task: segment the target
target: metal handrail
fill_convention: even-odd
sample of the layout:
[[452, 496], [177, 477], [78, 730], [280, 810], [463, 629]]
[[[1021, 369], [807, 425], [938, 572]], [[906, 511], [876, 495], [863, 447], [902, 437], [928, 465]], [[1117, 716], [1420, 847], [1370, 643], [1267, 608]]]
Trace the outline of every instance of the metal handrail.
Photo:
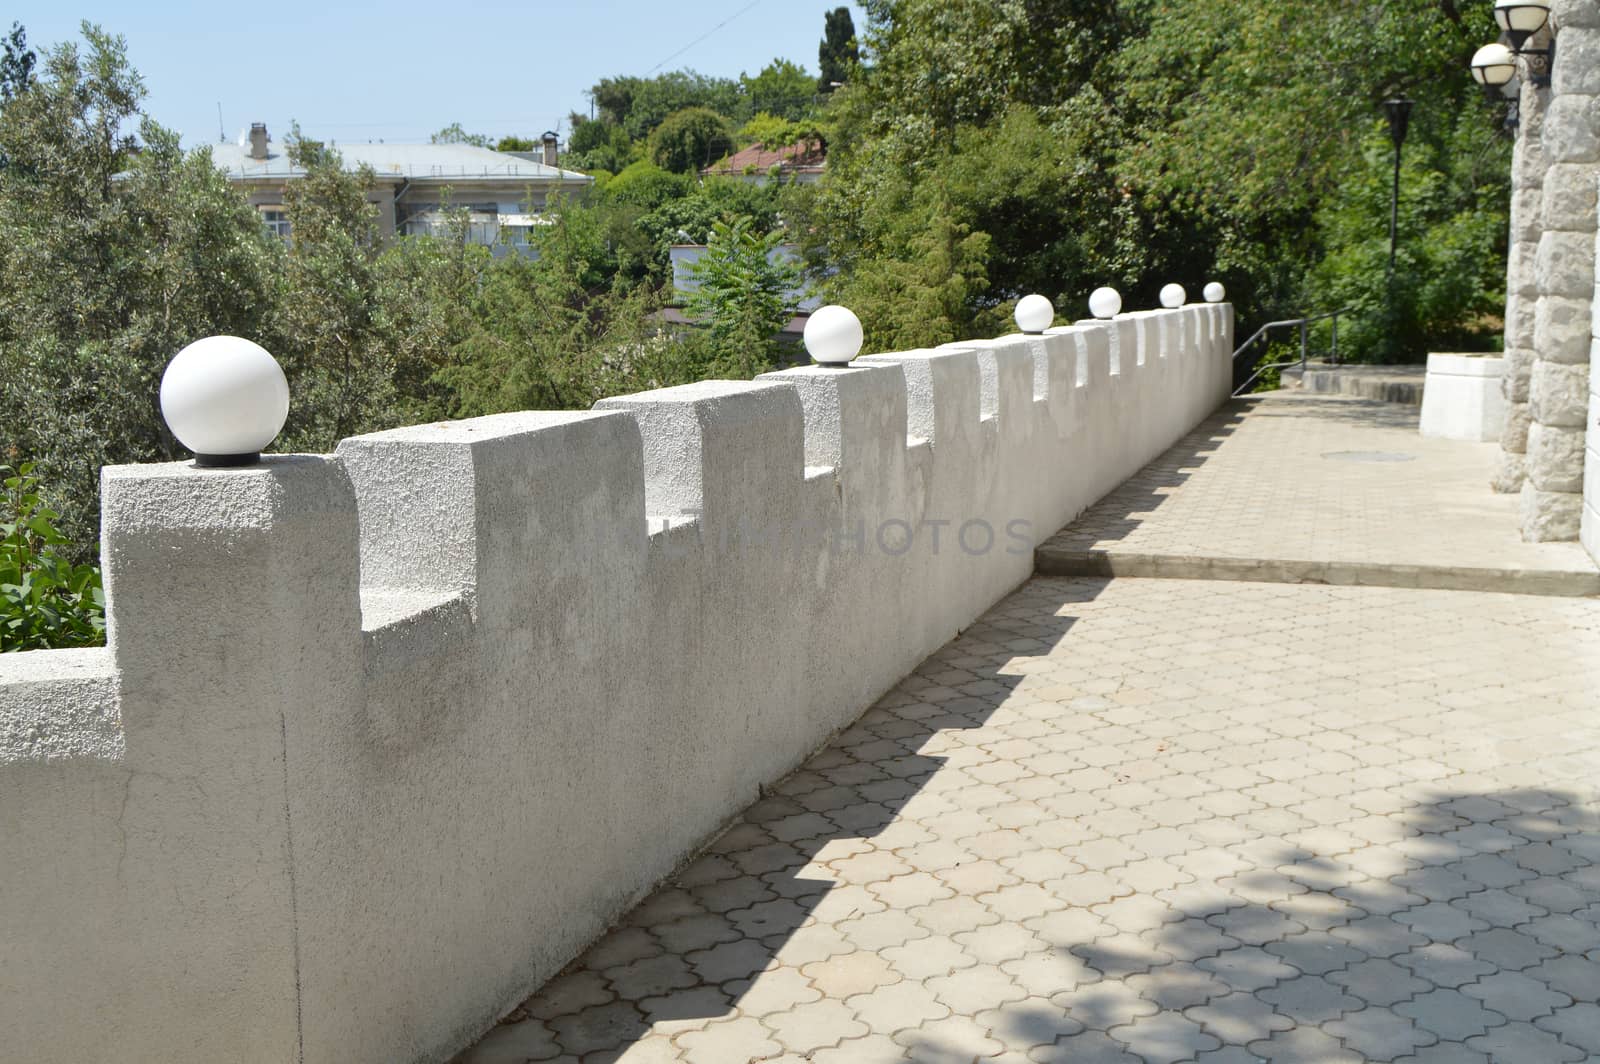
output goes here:
[[1337, 324], [1339, 316], [1349, 314], [1354, 308], [1347, 307], [1307, 317], [1269, 322], [1259, 328], [1233, 352], [1232, 359], [1236, 367], [1240, 357], [1258, 340], [1276, 328], [1297, 326], [1300, 331], [1300, 356], [1298, 360], [1289, 360], [1256, 367], [1249, 377], [1232, 392], [1235, 397], [1244, 394], [1266, 371], [1276, 368], [1284, 368], [1298, 363], [1302, 371], [1306, 368], [1308, 352], [1308, 324], [1327, 319], [1332, 319], [1331, 360], [1335, 365], [1339, 365], [1338, 348], [1338, 329]]

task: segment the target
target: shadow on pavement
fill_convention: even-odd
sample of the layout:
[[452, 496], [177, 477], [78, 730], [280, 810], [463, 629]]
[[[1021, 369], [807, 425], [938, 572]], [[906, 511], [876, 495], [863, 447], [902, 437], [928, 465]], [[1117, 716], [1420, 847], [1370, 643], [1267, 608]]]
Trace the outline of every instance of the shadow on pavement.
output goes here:
[[[1007, 703], [1023, 677], [1067, 636], [1105, 581], [1042, 581], [1023, 588], [926, 663], [796, 773], [779, 783], [703, 854], [460, 1059], [461, 1064], [538, 1060], [738, 1062], [760, 1060], [979, 1062], [992, 1059], [1071, 1062], [1427, 1061], [1557, 1062], [1600, 1058], [1600, 824], [1572, 792], [1384, 784], [1393, 774], [1339, 757], [1333, 742], [1297, 758], [1238, 744], [1187, 748], [1162, 790], [1118, 806], [1094, 792], [1139, 790], [1168, 740], [1103, 719], [1128, 759], [1099, 759], [1076, 732], [1082, 717], [1041, 690]], [[1380, 736], [1391, 709], [1377, 705], [1344, 728]], [[961, 736], [989, 724], [981, 745]]]

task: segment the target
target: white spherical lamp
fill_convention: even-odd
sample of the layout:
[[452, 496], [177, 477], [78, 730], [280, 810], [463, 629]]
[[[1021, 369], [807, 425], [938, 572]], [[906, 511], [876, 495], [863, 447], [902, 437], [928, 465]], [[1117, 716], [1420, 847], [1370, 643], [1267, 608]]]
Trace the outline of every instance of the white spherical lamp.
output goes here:
[[177, 440], [194, 453], [197, 466], [233, 466], [253, 464], [281, 431], [289, 410], [289, 390], [285, 375], [273, 356], [251, 340], [230, 336], [212, 336], [189, 344], [170, 361], [159, 386], [162, 414]]
[[1165, 308], [1172, 309], [1180, 307], [1186, 302], [1187, 294], [1183, 286], [1176, 283], [1169, 283], [1160, 290], [1159, 297], [1161, 305]]
[[1528, 38], [1545, 26], [1550, 16], [1550, 4], [1545, 0], [1497, 0], [1494, 9], [1494, 15], [1498, 25], [1511, 39], [1513, 48], [1520, 50]]
[[1211, 282], [1206, 284], [1203, 290], [1204, 299], [1208, 302], [1215, 303], [1219, 303], [1224, 301], [1226, 297], [1226, 289], [1220, 282]]
[[1103, 319], [1110, 319], [1120, 312], [1122, 305], [1122, 299], [1117, 290], [1108, 286], [1103, 286], [1094, 290], [1089, 297], [1089, 306], [1091, 314], [1096, 318]]
[[844, 306], [829, 304], [812, 313], [804, 328], [803, 340], [808, 352], [819, 365], [841, 367], [847, 365], [859, 352], [863, 343], [863, 328], [856, 314]]
[[1487, 87], [1498, 87], [1509, 83], [1516, 75], [1516, 58], [1511, 49], [1504, 44], [1496, 42], [1482, 46], [1475, 52], [1470, 62], [1471, 73], [1478, 83]]
[[1037, 294], [1029, 294], [1019, 300], [1014, 311], [1014, 318], [1020, 331], [1029, 334], [1040, 334], [1054, 321], [1054, 307], [1048, 298]]

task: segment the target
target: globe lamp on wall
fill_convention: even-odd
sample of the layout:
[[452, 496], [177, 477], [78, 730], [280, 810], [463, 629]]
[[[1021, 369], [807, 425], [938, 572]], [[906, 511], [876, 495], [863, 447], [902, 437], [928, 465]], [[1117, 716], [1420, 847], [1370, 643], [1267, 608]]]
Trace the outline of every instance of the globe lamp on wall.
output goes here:
[[1120, 312], [1122, 305], [1122, 298], [1115, 288], [1103, 286], [1094, 290], [1089, 297], [1089, 308], [1092, 315], [1099, 319], [1109, 319], [1114, 317]]
[[1497, 0], [1493, 11], [1497, 23], [1510, 40], [1512, 48], [1520, 53], [1528, 39], [1547, 24], [1550, 12], [1550, 5], [1542, 0]]
[[1203, 296], [1206, 301], [1212, 303], [1219, 303], [1224, 301], [1226, 297], [1226, 289], [1220, 282], [1211, 282], [1206, 284], [1203, 290]]
[[1185, 303], [1187, 296], [1186, 291], [1182, 285], [1175, 283], [1169, 283], [1160, 290], [1159, 301], [1164, 308], [1173, 309], [1180, 307]]
[[289, 391], [285, 375], [273, 356], [251, 340], [230, 336], [214, 336], [199, 340], [182, 349], [167, 366], [160, 385], [160, 404], [163, 416], [176, 439], [195, 455], [195, 465], [213, 467], [242, 466], [259, 462], [260, 452], [271, 444], [285, 424], [289, 407]]
[[1544, 48], [1528, 48], [1527, 42], [1549, 23], [1550, 5], [1546, 0], [1496, 0], [1494, 16], [1509, 45], [1491, 44], [1478, 49], [1470, 63], [1474, 78], [1492, 95], [1497, 89], [1504, 93], [1516, 75], [1516, 58], [1527, 58], [1529, 80], [1536, 88], [1549, 88], [1555, 57], [1554, 41]]
[[1027, 334], [1041, 334], [1054, 321], [1054, 307], [1048, 298], [1037, 294], [1029, 294], [1019, 300], [1014, 312], [1014, 318], [1020, 331]]
[[864, 337], [863, 328], [856, 314], [844, 306], [826, 304], [811, 315], [804, 328], [803, 339], [806, 349], [816, 363], [823, 366], [840, 367], [848, 365], [860, 351]]
[[1514, 79], [1517, 72], [1515, 55], [1509, 47], [1504, 44], [1496, 42], [1482, 46], [1474, 54], [1471, 61], [1471, 73], [1475, 80], [1487, 89], [1496, 90]]

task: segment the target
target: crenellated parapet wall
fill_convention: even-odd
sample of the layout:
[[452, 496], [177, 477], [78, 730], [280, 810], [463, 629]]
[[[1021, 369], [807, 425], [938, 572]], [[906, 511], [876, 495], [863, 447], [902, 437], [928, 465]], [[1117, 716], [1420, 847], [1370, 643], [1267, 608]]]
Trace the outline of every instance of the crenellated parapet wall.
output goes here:
[[1032, 571], [1031, 547], [1171, 445], [1228, 396], [1233, 311], [1216, 303], [998, 339], [620, 397], [584, 413], [523, 413], [407, 428], [345, 440], [333, 456], [272, 456], [254, 468], [201, 470], [186, 463], [105, 470], [103, 559], [110, 597], [108, 648], [0, 657], [0, 1006], [7, 1056], [30, 1061], [422, 1062], [446, 1059], [562, 966], [753, 799]]

